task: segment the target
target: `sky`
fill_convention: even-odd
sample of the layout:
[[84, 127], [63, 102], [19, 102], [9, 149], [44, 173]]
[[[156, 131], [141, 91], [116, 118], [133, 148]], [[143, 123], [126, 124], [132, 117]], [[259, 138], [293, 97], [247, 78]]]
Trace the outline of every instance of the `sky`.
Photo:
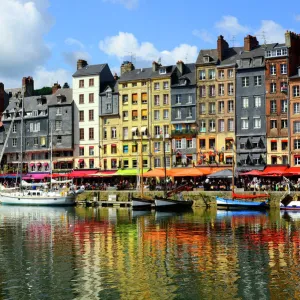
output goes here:
[[152, 62], [160, 59], [163, 65], [174, 64], [179, 60], [189, 63], [195, 62], [200, 49], [216, 48], [217, 37], [222, 34], [231, 46], [243, 46], [243, 38], [248, 34], [256, 35], [261, 43], [284, 42], [284, 31], [289, 30], [300, 33], [300, 7], [297, 0], [290, 0], [288, 6], [276, 0], [271, 3], [259, 0], [246, 1], [226, 0], [218, 0], [214, 2], [194, 0], [177, 1], [172, 0], [0, 0], [0, 81], [8, 88], [21, 87], [22, 76], [33, 76], [36, 88], [51, 86], [56, 82], [62, 85], [67, 82], [72, 86], [72, 75], [76, 70], [76, 59], [86, 59], [89, 64], [97, 64], [108, 63], [113, 73], [119, 73], [121, 63], [125, 60], [130, 60], [138, 67], [150, 67]]

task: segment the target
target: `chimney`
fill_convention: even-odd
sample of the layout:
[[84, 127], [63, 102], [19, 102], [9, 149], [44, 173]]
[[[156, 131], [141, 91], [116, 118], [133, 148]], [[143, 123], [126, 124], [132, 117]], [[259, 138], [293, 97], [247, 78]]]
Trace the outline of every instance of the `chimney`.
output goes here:
[[52, 94], [55, 94], [59, 88], [60, 90], [61, 88], [60, 84], [56, 83], [55, 82], [52, 88]]
[[158, 71], [158, 70], [160, 66], [160, 64], [159, 64], [155, 61], [153, 61], [152, 66], [152, 72], [154, 72]]
[[34, 81], [32, 77], [30, 76], [26, 77], [23, 77], [22, 80], [22, 88], [24, 93], [24, 97], [28, 97], [33, 96], [34, 92]]
[[229, 48], [229, 46], [227, 42], [221, 34], [218, 38], [217, 43], [217, 48], [218, 58], [221, 62], [223, 60], [225, 55], [225, 51]]
[[181, 74], [182, 76], [184, 73], [184, 64], [182, 60], [178, 60], [180, 61], [177, 61], [176, 66], [177, 64], [177, 67]]
[[255, 36], [247, 35], [244, 39], [244, 51], [250, 51], [257, 47], [259, 44], [259, 42], [258, 42], [256, 37]]
[[121, 75], [122, 75], [127, 72], [130, 71], [134, 70], [135, 68], [132, 62], [128, 61], [124, 61], [121, 66]]
[[117, 74], [118, 73], [114, 73], [114, 79], [116, 82], [119, 78]]
[[79, 59], [77, 62], [77, 70], [81, 69], [87, 66], [88, 64], [86, 60]]

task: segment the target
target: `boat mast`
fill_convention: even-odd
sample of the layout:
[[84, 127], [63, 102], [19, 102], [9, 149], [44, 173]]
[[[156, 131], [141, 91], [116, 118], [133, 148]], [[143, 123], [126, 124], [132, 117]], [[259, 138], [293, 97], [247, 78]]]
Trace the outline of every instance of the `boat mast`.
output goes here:
[[53, 140], [53, 135], [52, 126], [52, 122], [50, 122], [50, 192], [52, 189], [52, 178], [53, 172], [52, 168], [53, 154], [53, 144], [52, 146]]
[[142, 141], [142, 132], [141, 134], [141, 146], [140, 144], [141, 150], [140, 148], [141, 156], [141, 165], [140, 163], [141, 169], [141, 175], [140, 179], [141, 191], [141, 196], [143, 199], [143, 190], [144, 192], [143, 183], [143, 156]]
[[22, 180], [23, 162], [23, 136], [24, 118], [24, 91], [22, 91], [21, 100], [21, 133], [20, 150], [21, 159], [20, 168], [20, 188], [22, 188]]
[[167, 177], [166, 160], [165, 142], [165, 131], [164, 126], [162, 131], [163, 135], [163, 152], [164, 168], [164, 198], [167, 198], [167, 181], [166, 183]]
[[234, 146], [235, 144], [233, 139], [232, 144], [232, 197], [234, 193], [234, 184], [235, 170], [235, 166], [234, 151]]

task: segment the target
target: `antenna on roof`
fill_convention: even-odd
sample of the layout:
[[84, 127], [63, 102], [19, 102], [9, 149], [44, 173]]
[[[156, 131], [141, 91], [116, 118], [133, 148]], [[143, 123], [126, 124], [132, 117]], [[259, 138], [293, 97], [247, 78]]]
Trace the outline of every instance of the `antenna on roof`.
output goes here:
[[161, 57], [159, 57], [158, 60], [158, 64], [161, 64]]
[[233, 35], [231, 36], [231, 40], [230, 40], [232, 44], [232, 47], [234, 47], [236, 37], [237, 36]]
[[264, 31], [262, 31], [261, 34], [257, 35], [260, 36], [263, 40], [263, 47], [267, 48], [266, 47], [267, 45], [266, 32]]
[[188, 63], [188, 53], [187, 51], [185, 58], [185, 63]]
[[128, 51], [125, 53], [128, 53], [130, 57], [130, 61], [131, 63], [135, 63], [136, 59], [136, 54], [132, 52]]

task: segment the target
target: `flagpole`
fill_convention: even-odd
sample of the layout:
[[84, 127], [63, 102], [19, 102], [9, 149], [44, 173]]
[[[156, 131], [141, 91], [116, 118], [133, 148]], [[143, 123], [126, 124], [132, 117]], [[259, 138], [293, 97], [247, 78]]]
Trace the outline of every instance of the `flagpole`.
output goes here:
[[167, 181], [166, 183], [167, 177], [166, 163], [166, 159], [165, 142], [165, 131], [163, 126], [162, 128], [164, 129], [162, 130], [163, 136], [163, 151], [164, 167], [164, 198], [167, 198]]

